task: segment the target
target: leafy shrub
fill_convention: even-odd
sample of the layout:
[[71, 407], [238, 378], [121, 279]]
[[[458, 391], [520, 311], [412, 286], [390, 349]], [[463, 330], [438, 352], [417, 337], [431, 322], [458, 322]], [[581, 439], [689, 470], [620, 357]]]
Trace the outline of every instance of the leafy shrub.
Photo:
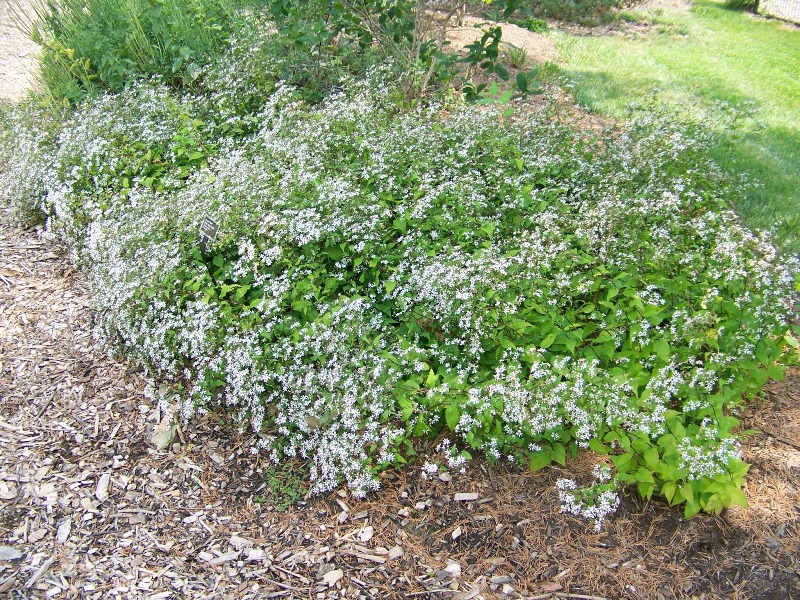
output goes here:
[[[323, 81], [329, 80], [328, 67], [349, 56], [367, 55], [367, 61], [361, 63], [361, 67], [373, 64], [390, 64], [395, 67], [400, 97], [410, 104], [433, 91], [448, 93], [450, 83], [457, 82], [471, 100], [477, 100], [486, 85], [474, 86], [471, 81], [478, 69], [487, 74], [493, 74], [504, 81], [509, 79], [508, 72], [498, 59], [502, 31], [500, 27], [486, 28], [482, 40], [467, 47], [468, 55], [462, 59], [453, 53], [445, 52], [447, 28], [453, 23], [457, 9], [464, 4], [458, 0], [346, 0], [266, 0], [265, 6], [278, 30], [278, 37], [285, 53], [294, 54], [297, 58], [286, 63], [290, 71], [280, 76], [284, 81], [298, 85], [309, 100], [318, 100], [324, 95], [315, 90], [316, 73], [322, 67]], [[520, 5], [520, 0], [493, 0], [486, 3], [492, 6], [493, 17], [510, 16]], [[460, 63], [467, 63], [466, 74]]]
[[0, 175], [2, 172], [4, 159], [13, 160], [13, 164], [26, 172], [19, 171], [4, 180], [3, 195], [11, 205], [18, 221], [25, 226], [32, 225], [42, 220], [41, 200], [58, 182], [45, 180], [52, 175], [52, 157], [50, 153], [56, 144], [60, 123], [51, 113], [27, 104], [20, 106], [0, 107]]
[[529, 17], [528, 18], [522, 19], [515, 23], [521, 27], [535, 33], [546, 33], [549, 29], [549, 25], [544, 19]]
[[27, 27], [34, 40], [43, 46], [41, 61], [41, 76], [45, 87], [55, 99], [78, 100], [91, 91], [119, 91], [130, 81], [158, 76], [171, 85], [181, 87], [193, 82], [201, 68], [224, 50], [228, 38], [242, 20], [236, 18], [237, 3], [233, 0], [40, 0], [34, 6], [38, 19]]
[[725, 0], [725, 6], [732, 9], [739, 10], [743, 10], [755, 13], [757, 14], [760, 2], [759, 0]]
[[[541, 468], [585, 447], [610, 456], [619, 484], [636, 486], [644, 498], [659, 493], [691, 514], [745, 501], [740, 489], [747, 467], [740, 459], [731, 409], [783, 370], [779, 365], [793, 303], [797, 262], [782, 263], [769, 241], [742, 228], [725, 199], [736, 192], [705, 156], [707, 141], [697, 132], [647, 114], [624, 130], [596, 141], [559, 124], [547, 113], [506, 122], [493, 110], [436, 105], [397, 115], [390, 67], [363, 81], [350, 81], [315, 107], [303, 103], [297, 90], [268, 80], [268, 102], [244, 121], [236, 114], [238, 82], [227, 97], [220, 84], [204, 97], [181, 99], [166, 88], [147, 84], [87, 102], [53, 134], [26, 130], [31, 151], [16, 154], [5, 140], [3, 186], [8, 191], [42, 168], [26, 202], [47, 212], [49, 230], [68, 242], [95, 285], [98, 336], [147, 368], [162, 403], [178, 402], [183, 419], [222, 404], [255, 433], [252, 452], [264, 452], [277, 464], [288, 457], [308, 462], [314, 493], [346, 483], [356, 495], [376, 488], [378, 470], [410, 460], [413, 437], [448, 436], [451, 463], [458, 464], [473, 451]], [[599, 517], [613, 504], [611, 491], [575, 494], [570, 509]], [[197, 242], [198, 225], [208, 216], [220, 223], [220, 235], [202, 253]], [[203, 75], [209, 83], [234, 67], [226, 58]], [[221, 105], [231, 112], [213, 123], [208, 117]]]
[[523, 7], [529, 15], [526, 20], [530, 24], [535, 24], [535, 19], [549, 19], [589, 26], [593, 26], [611, 21], [615, 18], [615, 10], [622, 7], [625, 3], [621, 0], [539, 0], [535, 2], [522, 2]]

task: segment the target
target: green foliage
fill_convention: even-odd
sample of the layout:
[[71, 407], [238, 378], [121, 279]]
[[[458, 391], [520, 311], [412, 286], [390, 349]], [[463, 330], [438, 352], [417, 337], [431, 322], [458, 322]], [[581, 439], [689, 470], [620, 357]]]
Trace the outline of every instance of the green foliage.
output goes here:
[[[282, 52], [295, 57], [285, 62], [288, 71], [281, 73], [282, 80], [298, 85], [306, 99], [318, 102], [336, 83], [336, 71], [330, 71], [331, 66], [336, 66], [342, 75], [363, 75], [369, 65], [381, 62], [393, 65], [401, 82], [403, 101], [408, 105], [434, 91], [446, 96], [452, 83], [458, 82], [471, 101], [479, 97], [471, 80], [477, 72], [493, 75], [504, 81], [510, 76], [500, 60], [501, 27], [485, 28], [483, 38], [467, 48], [468, 54], [464, 59], [448, 52], [444, 32], [448, 28], [460, 2], [453, 0], [437, 3], [413, 0], [394, 0], [388, 3], [376, 0], [354, 0], [343, 2], [327, 0], [269, 0], [266, 4], [267, 10], [278, 29]], [[495, 0], [490, 3], [497, 17], [511, 14], [520, 4], [514, 0]], [[369, 59], [360, 63], [361, 70], [349, 56], [365, 56]], [[441, 23], [434, 18], [434, 10], [440, 10], [445, 16]], [[466, 72], [460, 67], [467, 64]]]
[[258, 497], [261, 503], [269, 501], [274, 508], [279, 511], [284, 511], [291, 507], [297, 502], [303, 500], [308, 494], [307, 480], [308, 476], [307, 470], [301, 465], [294, 463], [283, 463], [281, 464], [267, 467], [264, 474], [265, 483], [269, 491], [269, 497]]
[[47, 0], [41, 0], [34, 6], [37, 16], [35, 22], [26, 25], [30, 36], [43, 47], [41, 59], [41, 78], [47, 92], [56, 100], [77, 101], [87, 94], [102, 91], [118, 91], [134, 80], [156, 76], [176, 87], [190, 86], [196, 79], [201, 68], [224, 50], [227, 40], [242, 19], [236, 18], [237, 4], [232, 0]]
[[526, 65], [528, 57], [528, 53], [526, 49], [509, 43], [505, 43], [502, 50], [503, 56], [512, 67], [520, 69]]
[[725, 6], [732, 9], [739, 10], [743, 10], [755, 13], [759, 12], [758, 11], [760, 0], [725, 0]]
[[514, 24], [535, 33], [546, 33], [549, 29], [549, 25], [545, 19], [528, 16], [523, 17], [512, 17], [510, 21]]
[[535, 31], [540, 30], [538, 20], [555, 20], [589, 26], [595, 26], [615, 20], [616, 10], [624, 5], [623, 0], [538, 0], [534, 2], [522, 2], [522, 7], [526, 16], [521, 18], [521, 26]]

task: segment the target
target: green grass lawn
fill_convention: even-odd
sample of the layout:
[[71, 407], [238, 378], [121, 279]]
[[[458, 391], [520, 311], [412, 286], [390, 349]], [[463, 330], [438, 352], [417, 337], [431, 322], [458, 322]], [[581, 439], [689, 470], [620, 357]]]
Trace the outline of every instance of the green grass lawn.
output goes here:
[[[648, 34], [576, 36], [560, 32], [553, 33], [565, 63], [563, 73], [573, 84], [578, 101], [593, 110], [616, 117], [624, 117], [626, 106], [653, 97], [669, 106], [688, 110], [694, 119], [707, 121], [721, 133], [721, 141], [716, 151], [721, 162], [739, 173], [747, 173], [756, 184], [735, 207], [749, 225], [760, 228], [775, 227], [787, 250], [800, 254], [800, 29], [727, 9], [722, 3], [711, 0], [697, 0], [691, 8], [676, 7], [633, 12], [640, 21], [653, 24]], [[754, 118], [740, 120], [740, 126], [732, 130], [724, 125], [726, 110], [720, 107], [720, 101], [739, 108], [753, 106]]]

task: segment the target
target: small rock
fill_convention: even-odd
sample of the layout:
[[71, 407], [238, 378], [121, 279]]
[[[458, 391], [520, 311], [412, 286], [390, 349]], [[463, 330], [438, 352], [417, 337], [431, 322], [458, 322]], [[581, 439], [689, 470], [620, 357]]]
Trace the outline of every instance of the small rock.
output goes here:
[[452, 481], [452, 477], [449, 473], [445, 472], [443, 472], [439, 474], [439, 479], [444, 482], [448, 482]]
[[340, 580], [341, 580], [344, 574], [342, 569], [334, 569], [324, 574], [322, 578], [324, 582], [329, 586], [327, 587], [332, 587]]
[[465, 502], [474, 501], [479, 498], [479, 493], [457, 493], [453, 495], [456, 502]]
[[110, 482], [110, 476], [108, 473], [104, 473], [100, 478], [97, 485], [95, 493], [95, 497], [101, 502], [105, 502], [109, 498], [108, 489]]
[[142, 513], [136, 513], [128, 517], [128, 523], [131, 525], [142, 525], [147, 522], [147, 518], [146, 514]]
[[502, 588], [502, 593], [506, 595], [510, 595], [514, 593], [515, 591], [513, 587], [508, 584], [504, 584]]
[[328, 573], [336, 569], [335, 564], [327, 562], [322, 562], [318, 568], [316, 577], [321, 580]]
[[415, 510], [420, 511], [422, 511], [426, 509], [426, 503], [424, 502], [417, 502], [415, 505]]
[[217, 464], [218, 465], [222, 465], [225, 461], [223, 457], [217, 453], [216, 452], [212, 452], [209, 456], [213, 462]]
[[398, 515], [402, 517], [409, 517], [410, 515], [410, 510], [406, 507], [402, 507], [402, 508], [398, 510]]
[[403, 556], [404, 552], [401, 546], [397, 545], [388, 551], [388, 555], [387, 556], [389, 560], [394, 560]]
[[17, 492], [16, 485], [13, 483], [8, 484], [4, 481], [0, 481], [0, 500], [13, 500], [17, 497]]
[[544, 582], [539, 584], [539, 588], [547, 592], [556, 592], [562, 589], [562, 586], [558, 582], [552, 581]]
[[451, 534], [452, 539], [455, 540], [459, 538], [464, 533], [459, 525]]
[[456, 563], [451, 563], [444, 569], [443, 569], [437, 573], [437, 579], [440, 580], [445, 579], [449, 577], [454, 578], [460, 577], [462, 572], [460, 564]]
[[337, 518], [337, 523], [342, 524], [346, 522], [349, 516], [349, 513], [345, 511], [341, 511], [343, 512], [340, 512]]
[[366, 526], [360, 530], [359, 537], [362, 543], [366, 543], [370, 541], [374, 535], [374, 528], [371, 526]]
[[0, 560], [7, 561], [18, 560], [22, 558], [22, 552], [18, 549], [13, 547], [7, 546], [0, 546]]

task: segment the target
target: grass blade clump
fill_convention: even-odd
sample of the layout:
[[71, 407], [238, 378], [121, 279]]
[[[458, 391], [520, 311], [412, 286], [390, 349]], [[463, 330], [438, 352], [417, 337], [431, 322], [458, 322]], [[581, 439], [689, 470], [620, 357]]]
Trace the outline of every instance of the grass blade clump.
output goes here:
[[23, 28], [34, 41], [41, 45], [40, 74], [44, 89], [53, 100], [77, 101], [90, 94], [106, 91], [119, 91], [132, 81], [157, 77], [174, 87], [192, 86], [203, 66], [226, 51], [228, 38], [245, 23], [238, 11], [240, 5], [234, 0], [36, 0], [33, 4], [35, 19], [20, 18]]
[[[344, 482], [359, 496], [377, 487], [377, 471], [409, 460], [412, 437], [445, 436], [448, 461], [457, 466], [474, 450], [540, 468], [587, 447], [608, 455], [616, 468], [615, 484], [635, 485], [644, 497], [659, 493], [692, 513], [744, 502], [740, 487], [747, 468], [740, 458], [731, 409], [760, 388], [769, 376], [780, 377], [798, 264], [781, 260], [768, 240], [743, 228], [727, 204], [735, 190], [705, 157], [707, 142], [696, 130], [646, 115], [616, 134], [593, 140], [538, 113], [506, 124], [495, 111], [436, 105], [397, 116], [385, 70], [349, 84], [317, 106], [306, 106], [293, 88], [276, 84], [262, 110], [248, 115], [249, 136], [217, 138], [222, 123], [207, 120], [222, 96], [181, 99], [164, 87], [137, 87], [85, 103], [56, 137], [42, 137], [41, 152], [56, 157], [45, 164], [35, 153], [5, 153], [7, 190], [44, 165], [39, 203], [50, 229], [67, 241], [95, 284], [98, 336], [145, 366], [167, 402], [178, 402], [184, 419], [223, 405], [254, 433], [252, 451], [267, 453], [275, 462], [292, 456], [308, 462], [313, 492], [328, 491]], [[220, 233], [204, 254], [197, 245], [198, 226], [206, 216], [220, 223]], [[577, 511], [602, 516], [613, 503], [603, 487], [603, 510]]]

